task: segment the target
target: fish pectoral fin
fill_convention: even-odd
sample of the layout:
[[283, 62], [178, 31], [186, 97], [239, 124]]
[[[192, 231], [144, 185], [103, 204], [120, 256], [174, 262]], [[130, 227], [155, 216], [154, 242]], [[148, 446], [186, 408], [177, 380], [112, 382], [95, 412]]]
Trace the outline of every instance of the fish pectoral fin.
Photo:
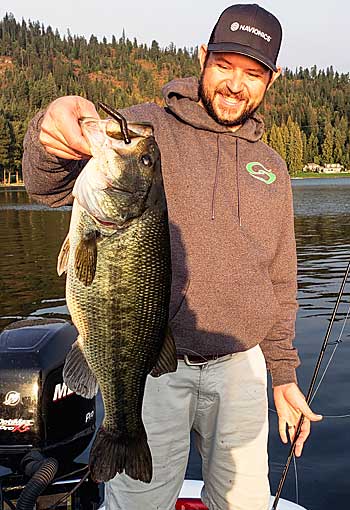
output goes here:
[[57, 272], [60, 277], [64, 272], [67, 272], [69, 255], [70, 247], [70, 242], [69, 235], [68, 233], [62, 245], [60, 252], [58, 256], [57, 267]]
[[160, 353], [159, 357], [155, 365], [150, 373], [150, 375], [154, 377], [158, 377], [166, 373], [176, 372], [177, 368], [177, 356], [175, 342], [171, 332], [170, 328], [168, 327], [166, 336], [162, 347]]
[[67, 354], [63, 371], [63, 380], [70, 389], [79, 395], [89, 399], [93, 398], [98, 393], [98, 384], [95, 376], [88, 364], [80, 344], [80, 336], [77, 341], [73, 343], [72, 347], [69, 353]]
[[90, 286], [94, 279], [96, 270], [97, 260], [97, 231], [90, 231], [85, 233], [84, 237], [80, 241], [76, 249], [75, 254], [74, 266], [76, 277], [86, 286]]

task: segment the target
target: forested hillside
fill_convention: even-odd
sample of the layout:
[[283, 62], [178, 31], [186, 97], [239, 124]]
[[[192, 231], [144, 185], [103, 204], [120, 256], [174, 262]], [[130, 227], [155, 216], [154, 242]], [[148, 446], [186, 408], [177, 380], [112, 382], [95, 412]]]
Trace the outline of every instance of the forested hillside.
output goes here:
[[[197, 48], [181, 49], [171, 44], [166, 48], [160, 48], [155, 39], [150, 46], [129, 40], [124, 33], [120, 37], [99, 41], [92, 35], [89, 40], [69, 33], [63, 35], [37, 22], [18, 21], [9, 13], [0, 22], [0, 180], [3, 180], [4, 170], [17, 170], [20, 174], [23, 137], [29, 121], [36, 112], [58, 96], [72, 94], [82, 95], [95, 102], [99, 100], [120, 107], [144, 101], [162, 102], [160, 91], [163, 84], [175, 77], [198, 75], [199, 71]], [[300, 170], [306, 162], [325, 163], [338, 163], [350, 169], [350, 140], [349, 135], [350, 113], [350, 74], [339, 74], [332, 69], [318, 70], [314, 69], [284, 70], [283, 75], [268, 92], [262, 111], [267, 128], [265, 139], [286, 159], [291, 174]]]

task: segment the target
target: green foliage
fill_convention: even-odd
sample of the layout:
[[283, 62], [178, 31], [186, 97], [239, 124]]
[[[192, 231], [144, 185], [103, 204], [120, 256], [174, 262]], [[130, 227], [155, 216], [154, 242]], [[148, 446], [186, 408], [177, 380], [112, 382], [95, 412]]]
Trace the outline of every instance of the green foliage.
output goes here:
[[303, 166], [303, 143], [301, 131], [299, 126], [289, 115], [287, 123], [287, 126], [289, 134], [289, 144], [288, 144], [286, 160], [287, 166], [291, 175], [295, 175]]
[[10, 169], [13, 163], [13, 156], [15, 140], [12, 125], [2, 112], [0, 112], [0, 168], [2, 180], [4, 175], [4, 170]]
[[322, 163], [324, 164], [330, 162], [332, 162], [334, 145], [334, 129], [331, 124], [332, 123], [327, 122], [324, 132], [324, 138], [323, 143], [321, 148], [322, 150]]
[[269, 145], [281, 155], [284, 160], [286, 160], [287, 152], [287, 146], [280, 127], [273, 124], [270, 131], [269, 144]]
[[[37, 21], [17, 21], [12, 14], [7, 14], [0, 22], [0, 169], [20, 170], [23, 139], [28, 123], [38, 110], [44, 108], [54, 99], [63, 95], [81, 95], [96, 103], [98, 99], [120, 108], [136, 103], [152, 101], [162, 104], [161, 87], [172, 78], [199, 75], [198, 48], [176, 48], [172, 43], [163, 50], [155, 39], [150, 46], [139, 44], [135, 38], [131, 41], [126, 37], [124, 29], [121, 37], [112, 36], [111, 43], [105, 37], [100, 42], [94, 34], [87, 40], [68, 31], [64, 36]], [[314, 66], [310, 69], [286, 70], [269, 91], [261, 109], [267, 128], [264, 138], [286, 161], [291, 173], [298, 172], [306, 162], [340, 163], [349, 168], [350, 81], [349, 74], [337, 74], [333, 69], [319, 70]]]
[[318, 139], [316, 135], [312, 132], [308, 138], [307, 140], [305, 161], [317, 164], [320, 164], [320, 160], [318, 148]]
[[314, 65], [310, 70], [301, 68], [295, 72], [286, 69], [267, 94], [261, 111], [264, 116], [268, 134], [269, 143], [286, 161], [291, 174], [300, 171], [306, 163], [326, 164], [331, 163], [339, 163], [350, 170], [350, 156], [349, 152], [350, 138], [349, 132], [350, 114], [350, 74], [337, 74], [331, 67], [326, 70], [318, 70]]

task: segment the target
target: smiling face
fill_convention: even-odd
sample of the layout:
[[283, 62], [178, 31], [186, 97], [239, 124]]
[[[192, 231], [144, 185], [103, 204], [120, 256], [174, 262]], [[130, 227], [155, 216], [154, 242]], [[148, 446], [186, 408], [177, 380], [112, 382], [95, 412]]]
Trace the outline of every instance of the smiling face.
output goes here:
[[249, 57], [240, 54], [227, 52], [223, 53], [211, 52], [207, 54], [206, 46], [202, 46], [200, 50], [200, 60], [202, 71], [199, 90], [200, 103], [214, 120], [220, 124], [236, 129], [243, 124], [245, 120], [251, 116], [261, 103], [267, 90], [279, 75], [282, 69], [275, 73], [271, 71], [261, 63]]

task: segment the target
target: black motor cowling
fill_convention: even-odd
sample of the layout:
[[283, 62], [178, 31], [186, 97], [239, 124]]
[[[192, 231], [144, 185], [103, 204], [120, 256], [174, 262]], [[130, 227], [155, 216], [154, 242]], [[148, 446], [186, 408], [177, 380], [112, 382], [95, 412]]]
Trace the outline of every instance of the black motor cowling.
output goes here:
[[69, 322], [59, 319], [35, 319], [16, 322], [4, 329], [0, 335], [0, 464], [17, 471], [18, 460], [34, 448], [38, 449], [46, 455], [61, 459], [72, 459], [87, 447], [94, 433], [95, 427], [95, 398], [86, 399], [75, 394], [63, 383], [62, 372], [65, 358], [77, 336], [77, 331]]

